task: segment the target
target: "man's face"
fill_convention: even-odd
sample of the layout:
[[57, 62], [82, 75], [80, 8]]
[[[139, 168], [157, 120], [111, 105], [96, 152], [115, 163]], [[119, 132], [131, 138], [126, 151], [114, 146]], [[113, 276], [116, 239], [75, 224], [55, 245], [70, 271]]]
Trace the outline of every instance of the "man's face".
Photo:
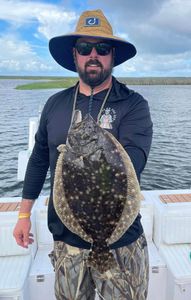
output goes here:
[[[76, 68], [78, 72], [79, 76], [83, 82], [92, 87], [98, 86], [99, 85], [104, 82], [107, 78], [111, 76], [112, 71], [113, 67], [113, 49], [107, 48], [109, 49], [107, 54], [105, 55], [101, 55], [97, 52], [95, 48], [93, 47], [91, 51], [91, 52], [86, 55], [84, 55], [80, 54], [76, 48], [74, 48], [74, 53]], [[82, 42], [94, 43], [98, 43], [102, 42], [105, 43], [109, 43], [106, 41], [100, 40], [92, 38], [82, 38], [78, 39], [77, 44], [84, 43]]]

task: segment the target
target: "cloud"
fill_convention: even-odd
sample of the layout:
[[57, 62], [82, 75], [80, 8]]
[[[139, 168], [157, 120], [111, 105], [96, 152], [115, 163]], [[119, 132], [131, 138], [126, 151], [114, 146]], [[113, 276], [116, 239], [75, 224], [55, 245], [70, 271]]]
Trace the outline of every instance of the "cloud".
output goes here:
[[[29, 1], [28, 2], [11, 0], [0, 0], [0, 12], [1, 10], [0, 20], [2, 20], [9, 24], [5, 32], [1, 32], [0, 37], [0, 43], [5, 46], [0, 48], [0, 65], [1, 73], [8, 72], [34, 72], [39, 73], [52, 72], [59, 73], [62, 69], [54, 61], [49, 54], [47, 42], [52, 36], [64, 34], [74, 30], [75, 23], [77, 17], [76, 12], [64, 10], [61, 6], [45, 3]], [[22, 36], [24, 29], [25, 31], [25, 37]], [[26, 34], [27, 30], [30, 30], [28, 35]]]
[[154, 21], [155, 25], [160, 27], [162, 31], [163, 30], [167, 30], [166, 29], [179, 35], [187, 36], [187, 37], [191, 38], [191, 26], [189, 26], [191, 14], [191, 1], [189, 0], [172, 0], [165, 2], [161, 9], [155, 17]]
[[19, 40], [17, 37], [10, 35], [5, 35], [7, 36], [0, 37], [0, 44], [4, 46], [0, 48], [0, 70], [3, 75], [5, 71], [8, 73], [13, 71], [17, 72], [21, 71], [26, 72], [32, 72], [39, 71], [43, 72], [52, 70], [52, 66], [47, 62], [46, 62], [39, 58], [39, 57], [35, 51], [33, 50], [28, 42]]
[[120, 66], [116, 68], [115, 73], [119, 76], [144, 76], [150, 77], [153, 76], [186, 76], [184, 75], [191, 76], [191, 57], [190, 52], [187, 52], [183, 54], [176, 54], [172, 55], [168, 54], [164, 55], [160, 54], [154, 56], [146, 55], [148, 54], [136, 56], [131, 60], [127, 61]]
[[188, 25], [189, 20], [191, 15], [191, 2], [186, 0], [182, 1], [176, 0], [171, 0], [163, 3], [159, 10], [152, 15], [150, 17], [147, 22], [137, 24], [136, 26], [132, 27], [132, 35], [135, 36], [137, 46], [145, 53], [160, 54], [172, 54], [185, 53], [191, 50], [191, 29]]
[[1, 12], [0, 19], [8, 22], [13, 25], [17, 28], [26, 26], [27, 24], [36, 25], [36, 29], [37, 31], [36, 36], [43, 35], [46, 39], [50, 39], [53, 36], [62, 34], [70, 32], [73, 24], [74, 25], [77, 18], [77, 14], [72, 11], [67, 11], [61, 6], [45, 3], [28, 1], [28, 2], [25, 1], [1, 0], [0, 4], [0, 8]]
[[49, 39], [54, 36], [59, 35], [65, 34], [74, 30], [75, 29], [71, 30], [72, 25], [77, 18], [76, 14], [73, 12], [60, 12], [56, 10], [50, 12], [49, 11], [45, 11], [39, 15], [38, 20], [39, 21], [38, 32], [45, 36], [48, 40]]

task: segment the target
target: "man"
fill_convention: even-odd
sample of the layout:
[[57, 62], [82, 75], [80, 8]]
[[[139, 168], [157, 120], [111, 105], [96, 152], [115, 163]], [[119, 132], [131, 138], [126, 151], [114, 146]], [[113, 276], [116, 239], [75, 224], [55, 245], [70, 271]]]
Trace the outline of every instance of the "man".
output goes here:
[[113, 35], [111, 26], [100, 10], [82, 12], [75, 33], [51, 38], [49, 46], [50, 52], [53, 57], [60, 65], [69, 70], [79, 73], [79, 83], [75, 86], [53, 95], [47, 102], [43, 110], [38, 130], [35, 139], [35, 145], [29, 161], [25, 178], [23, 192], [23, 198], [19, 214], [19, 218], [14, 231], [14, 236], [18, 244], [26, 248], [33, 240], [30, 231], [30, 212], [34, 201], [41, 191], [49, 166], [51, 174], [51, 191], [48, 210], [48, 226], [53, 235], [54, 243], [54, 251], [50, 254], [55, 270], [55, 293], [57, 299], [95, 299], [95, 287], [101, 299], [118, 299], [141, 300], [146, 299], [148, 286], [148, 257], [147, 246], [140, 220], [140, 215], [137, 216], [134, 222], [123, 236], [116, 242], [110, 246], [118, 264], [118, 268], [110, 270], [102, 274], [92, 268], [86, 267], [86, 258], [91, 245], [65, 227], [55, 212], [52, 195], [55, 168], [58, 155], [57, 146], [66, 142], [68, 130], [70, 126], [72, 117], [75, 109], [80, 109], [83, 117], [89, 112], [100, 125], [110, 131], [119, 141], [130, 156], [139, 180], [146, 163], [150, 148], [152, 136], [152, 124], [147, 102], [142, 96], [129, 89], [123, 84], [119, 83], [112, 75], [112, 68], [122, 63], [136, 54], [135, 46], [126, 41]]

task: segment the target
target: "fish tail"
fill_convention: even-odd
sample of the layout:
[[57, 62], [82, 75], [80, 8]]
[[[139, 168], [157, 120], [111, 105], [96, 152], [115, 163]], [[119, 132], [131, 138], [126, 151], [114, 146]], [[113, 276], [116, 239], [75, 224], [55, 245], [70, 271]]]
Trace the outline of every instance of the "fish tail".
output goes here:
[[87, 261], [87, 265], [95, 269], [101, 273], [103, 273], [109, 270], [110, 269], [117, 267], [117, 265], [116, 261], [112, 252], [109, 249], [103, 252], [98, 252], [95, 250], [91, 250], [88, 257]]

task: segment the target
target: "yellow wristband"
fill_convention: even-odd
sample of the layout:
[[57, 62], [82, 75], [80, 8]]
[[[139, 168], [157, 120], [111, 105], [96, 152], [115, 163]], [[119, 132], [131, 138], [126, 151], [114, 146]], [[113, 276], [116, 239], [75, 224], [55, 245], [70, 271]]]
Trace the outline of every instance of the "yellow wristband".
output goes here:
[[32, 213], [19, 213], [18, 218], [18, 219], [29, 218], [30, 218], [31, 214]]

